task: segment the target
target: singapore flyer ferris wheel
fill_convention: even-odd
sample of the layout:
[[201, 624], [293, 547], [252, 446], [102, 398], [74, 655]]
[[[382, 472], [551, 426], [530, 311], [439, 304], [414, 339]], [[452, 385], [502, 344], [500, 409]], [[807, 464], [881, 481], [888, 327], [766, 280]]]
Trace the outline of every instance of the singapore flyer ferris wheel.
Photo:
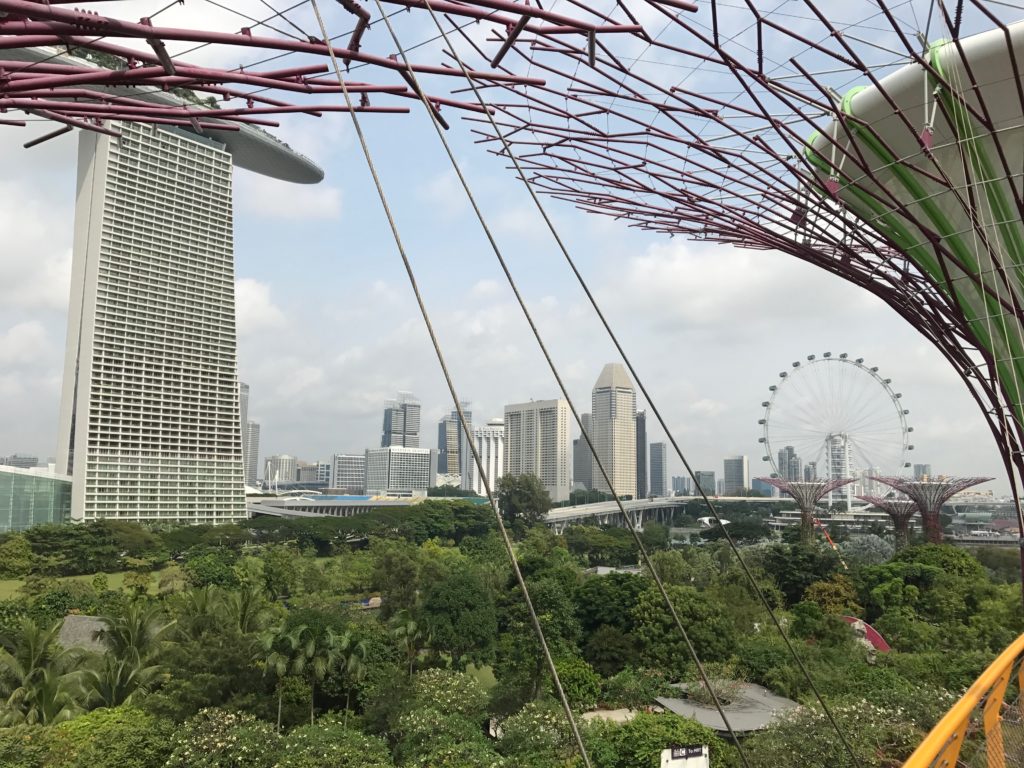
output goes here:
[[794, 361], [789, 371], [780, 372], [778, 381], [769, 387], [770, 397], [763, 402], [762, 435], [758, 440], [764, 450], [763, 461], [769, 464], [772, 476], [791, 481], [855, 478], [855, 483], [829, 496], [830, 505], [839, 497], [849, 506], [854, 496], [875, 492], [868, 477], [898, 475], [909, 465], [908, 457], [913, 448], [909, 438], [914, 429], [907, 424], [908, 410], [902, 405], [902, 394], [893, 389], [891, 380], [882, 376], [877, 367], [869, 367], [862, 358], [851, 358], [845, 353], [835, 356], [827, 352], [820, 356], [808, 355], [806, 361]]

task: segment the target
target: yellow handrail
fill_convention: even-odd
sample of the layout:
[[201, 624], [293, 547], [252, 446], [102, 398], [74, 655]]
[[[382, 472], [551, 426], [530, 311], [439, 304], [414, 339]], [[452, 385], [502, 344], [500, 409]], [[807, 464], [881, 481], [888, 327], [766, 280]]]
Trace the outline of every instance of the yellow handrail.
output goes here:
[[[904, 768], [951, 768], [955, 766], [974, 713], [981, 705], [984, 732], [987, 743], [986, 756], [988, 768], [1005, 768], [1005, 760], [1002, 740], [1001, 713], [1004, 697], [1015, 663], [1024, 653], [1024, 635], [1021, 635], [988, 667], [963, 696], [934, 727], [904, 764]], [[1024, 678], [1020, 682], [1024, 691]]]

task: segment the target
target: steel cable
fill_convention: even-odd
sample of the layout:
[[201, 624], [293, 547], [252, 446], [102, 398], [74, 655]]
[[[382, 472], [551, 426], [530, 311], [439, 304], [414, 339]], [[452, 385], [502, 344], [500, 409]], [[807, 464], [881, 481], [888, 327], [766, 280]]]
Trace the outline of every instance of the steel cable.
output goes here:
[[[430, 316], [420, 292], [418, 282], [402, 241], [382, 184], [332, 46], [326, 46], [365, 159], [422, 317], [455, 407], [463, 433], [472, 452], [475, 465], [480, 475], [516, 580], [521, 591], [548, 670], [552, 676], [557, 694], [566, 713], [575, 740], [586, 768], [592, 767], [552, 656], [522, 573], [510, 538], [495, 500], [482, 460], [476, 447]], [[323, 38], [328, 40], [328, 34], [316, 0], [310, 0]]]
[[[449, 40], [428, 0], [424, 1], [448, 48], [448, 52], [457, 63], [488, 119], [507, 156], [514, 165], [517, 175], [525, 185], [537, 209], [604, 328], [684, 466], [705, 506], [715, 519], [746, 577], [785, 643], [789, 652], [854, 764], [858, 762], [853, 749], [821, 694], [746, 562], [740, 554], [738, 546], [724, 525], [717, 509], [697, 482], [696, 475], [613, 330], [543, 205], [481, 93], [456, 49]], [[638, 535], [617, 494], [612, 490], [616, 503], [644, 552]], [[645, 561], [670, 607], [671, 603], [657, 574], [645, 556]], [[582, 434], [593, 453], [593, 445], [574, 408], [573, 413], [580, 425]], [[673, 615], [681, 632], [686, 635], [673, 608]], [[609, 488], [612, 487], [602, 467], [602, 473]], [[707, 686], [707, 681], [701, 669], [702, 680]], [[720, 707], [716, 697], [716, 706]]]

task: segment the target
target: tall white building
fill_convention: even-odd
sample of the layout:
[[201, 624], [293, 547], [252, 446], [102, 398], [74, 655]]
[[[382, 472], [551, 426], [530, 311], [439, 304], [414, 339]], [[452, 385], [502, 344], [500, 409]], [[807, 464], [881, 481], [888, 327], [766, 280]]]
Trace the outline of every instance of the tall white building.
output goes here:
[[223, 522], [245, 518], [239, 392], [236, 369], [232, 203], [232, 157], [221, 143], [197, 135], [140, 124], [120, 124], [120, 138], [81, 130], [68, 330], [60, 417], [59, 472], [73, 476], [72, 520], [111, 518], [189, 522]]
[[748, 456], [725, 457], [723, 464], [723, 496], [733, 496], [750, 489]]
[[245, 440], [245, 450], [244, 454], [245, 462], [245, 484], [251, 487], [255, 487], [257, 482], [259, 462], [260, 442], [260, 424], [252, 421], [247, 422], [244, 434]]
[[535, 474], [548, 492], [553, 502], [568, 500], [570, 491], [570, 458], [569, 411], [567, 401], [558, 399], [506, 405], [504, 409], [504, 474], [516, 476], [524, 474]]
[[365, 454], [334, 454], [332, 458], [331, 481], [333, 487], [351, 493], [362, 494], [366, 489], [366, 458]]
[[[474, 427], [473, 432], [473, 440], [482, 464], [490, 488], [493, 493], [504, 470], [504, 440], [505, 428], [504, 421], [499, 418], [490, 420], [486, 426]], [[472, 452], [465, 444], [464, 437], [461, 452], [463, 469], [462, 476], [462, 489], [469, 490], [486, 497], [486, 490], [475, 463]]]
[[650, 477], [649, 496], [663, 497], [668, 495], [667, 454], [667, 445], [663, 442], [650, 443], [649, 450]]
[[373, 494], [400, 496], [425, 496], [428, 488], [432, 486], [436, 477], [437, 450], [392, 446], [366, 450], [366, 492]]
[[632, 381], [623, 364], [611, 363], [605, 365], [593, 389], [591, 416], [592, 431], [591, 436], [594, 444], [593, 485], [595, 489], [607, 492], [611, 491], [597, 464], [600, 460], [617, 495], [635, 497], [637, 491], [636, 414], [636, 392]]

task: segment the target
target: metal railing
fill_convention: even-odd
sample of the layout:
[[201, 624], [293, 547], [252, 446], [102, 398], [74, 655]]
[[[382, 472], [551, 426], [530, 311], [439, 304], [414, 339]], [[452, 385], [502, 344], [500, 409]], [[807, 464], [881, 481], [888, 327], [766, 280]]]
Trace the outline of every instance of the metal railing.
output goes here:
[[1021, 635], [988, 667], [964, 695], [935, 726], [905, 763], [903, 768], [1024, 768], [1024, 718], [1020, 691], [1024, 686], [1024, 635]]

